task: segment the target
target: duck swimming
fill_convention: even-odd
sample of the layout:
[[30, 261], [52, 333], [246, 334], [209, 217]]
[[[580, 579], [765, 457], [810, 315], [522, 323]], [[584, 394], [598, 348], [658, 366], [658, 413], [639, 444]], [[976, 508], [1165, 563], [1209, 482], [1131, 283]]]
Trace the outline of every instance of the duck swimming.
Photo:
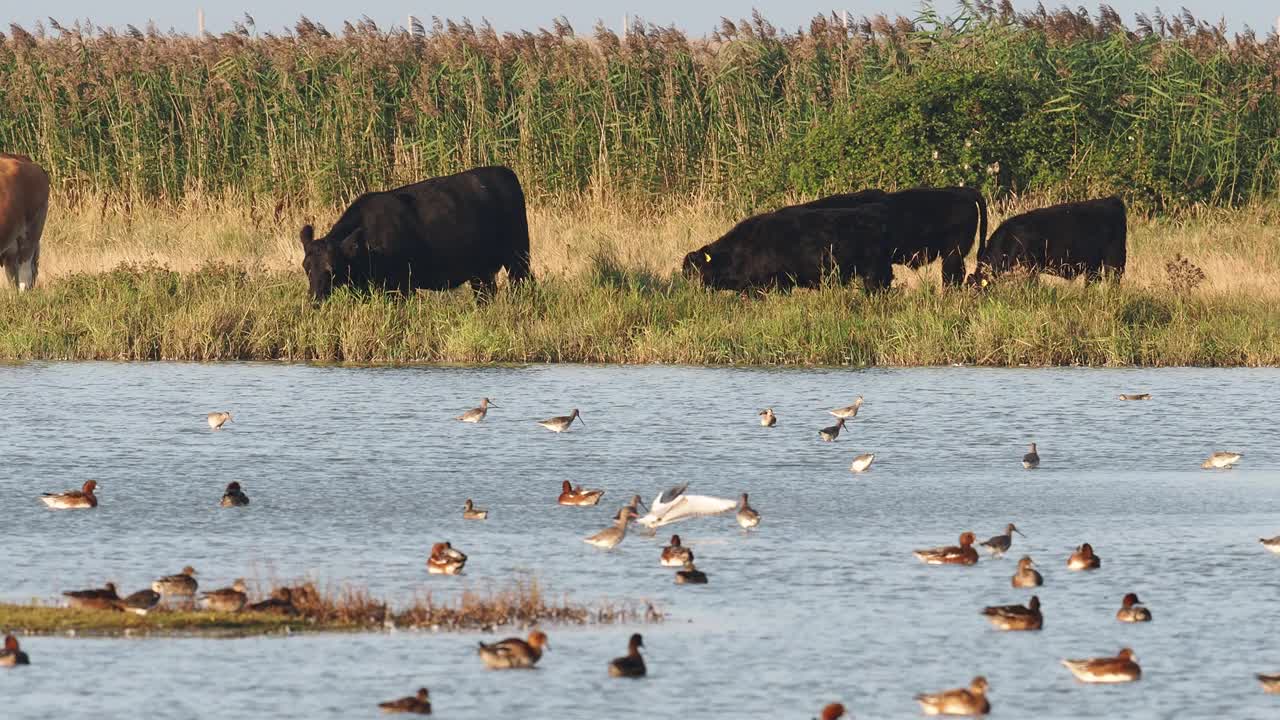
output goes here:
[[463, 514], [463, 518], [469, 520], [483, 520], [487, 519], [487, 510], [476, 509], [473, 504], [473, 500], [469, 498], [465, 500]]
[[221, 412], [212, 412], [207, 415], [207, 422], [211, 430], [217, 431], [221, 429], [225, 423], [232, 421], [232, 412], [223, 411]]
[[1040, 463], [1040, 457], [1037, 450], [1037, 446], [1034, 442], [1030, 444], [1029, 452], [1025, 454], [1022, 459], [1022, 464], [1025, 469], [1035, 469], [1039, 467]]
[[1280, 674], [1257, 674], [1256, 677], [1260, 682], [1265, 693], [1272, 694], [1280, 694]]
[[1012, 533], [1016, 533], [1025, 537], [1016, 527], [1013, 523], [1009, 523], [1006, 527], [1005, 534], [994, 536], [980, 545], [995, 557], [1000, 557], [1010, 549], [1012, 540]]
[[984, 608], [982, 612], [988, 619], [993, 626], [1000, 630], [1011, 631], [1017, 631], [1038, 630], [1042, 629], [1043, 619], [1038, 596], [1032, 596], [1026, 606], [1018, 605], [992, 606]]
[[493, 644], [479, 643], [478, 653], [485, 665], [490, 669], [511, 669], [530, 668], [539, 661], [544, 650], [549, 650], [547, 635], [540, 631], [534, 631], [529, 636], [527, 641], [517, 638], [509, 638]]
[[691, 549], [683, 546], [680, 536], [673, 534], [671, 537], [670, 544], [663, 549], [660, 560], [661, 566], [668, 567], [683, 567], [686, 561], [691, 561], [693, 557]]
[[1137, 681], [1141, 676], [1141, 669], [1132, 650], [1124, 647], [1116, 657], [1106, 657], [1075, 660], [1068, 659], [1061, 661], [1079, 681], [1089, 683], [1121, 683]]
[[1068, 570], [1079, 571], [1093, 570], [1100, 568], [1101, 560], [1094, 552], [1092, 546], [1088, 543], [1083, 543], [1069, 558], [1067, 564]]
[[1148, 622], [1152, 620], [1152, 616], [1149, 610], [1145, 607], [1141, 607], [1141, 601], [1135, 593], [1127, 593], [1122, 600], [1122, 608], [1117, 611], [1116, 619], [1121, 622], [1133, 623], [1142, 622]]
[[228, 484], [220, 502], [220, 507], [237, 507], [248, 506], [250, 501], [247, 495], [243, 492], [239, 483], [234, 481]]
[[10, 634], [5, 636], [3, 646], [3, 650], [0, 650], [0, 667], [14, 667], [20, 665], [29, 665], [30, 663], [28, 655], [20, 649], [19, 643], [16, 637]]
[[854, 473], [861, 473], [866, 471], [871, 465], [876, 457], [874, 453], [866, 453], [855, 456], [850, 466], [850, 471]]
[[831, 703], [824, 707], [819, 716], [818, 720], [840, 720], [851, 716], [847, 715], [845, 706], [839, 703]]
[[562, 483], [562, 491], [558, 499], [559, 505], [572, 506], [593, 506], [599, 503], [605, 492], [604, 490], [585, 490], [580, 486], [574, 487], [565, 479]]
[[707, 584], [708, 580], [707, 575], [701, 571], [697, 570], [694, 564], [691, 552], [690, 556], [684, 564], [682, 570], [677, 571], [675, 579], [675, 584]]
[[58, 493], [44, 493], [41, 497], [42, 502], [47, 506], [54, 509], [79, 509], [94, 508], [98, 506], [98, 500], [95, 494], [97, 483], [94, 479], [84, 482], [81, 490], [71, 490]]
[[745, 530], [749, 530], [757, 527], [760, 522], [760, 514], [748, 505], [748, 493], [741, 493], [739, 509], [736, 515], [737, 523]]
[[1148, 393], [1128, 393], [1124, 394], [1120, 394], [1118, 399], [1126, 401], [1132, 401], [1149, 400], [1152, 396]]
[[1276, 536], [1271, 538], [1259, 538], [1259, 542], [1268, 550], [1274, 553], [1280, 554], [1280, 536]]
[[777, 418], [772, 408], [768, 408], [759, 412], [760, 422], [761, 426], [766, 427], [774, 427], [777, 422]]
[[427, 561], [427, 565], [429, 574], [457, 575], [461, 573], [467, 561], [467, 556], [453, 548], [449, 542], [440, 542], [434, 544]]
[[634, 633], [629, 639], [627, 655], [612, 660], [608, 666], [608, 672], [611, 677], [642, 677], [646, 675], [646, 668], [644, 660], [639, 651], [643, 644], [642, 636], [638, 633]]
[[934, 716], [943, 715], [966, 716], [984, 715], [990, 712], [990, 705], [986, 696], [989, 686], [985, 677], [979, 676], [973, 679], [969, 687], [949, 690], [934, 694], [919, 694], [914, 697], [926, 715]]
[[431, 705], [429, 699], [429, 690], [424, 687], [419, 689], [415, 695], [401, 698], [396, 700], [379, 703], [378, 707], [385, 713], [402, 713], [431, 715]]
[[1024, 556], [1019, 560], [1017, 570], [1013, 576], [1011, 582], [1012, 586], [1016, 588], [1025, 588], [1038, 587], [1043, 584], [1043, 579], [1041, 575], [1037, 570], [1033, 569], [1034, 561], [1028, 556]]
[[914, 551], [914, 556], [927, 564], [935, 565], [946, 564], [975, 565], [978, 561], [978, 552], [972, 547], [976, 538], [973, 532], [965, 532], [960, 535], [959, 546], [949, 546], [918, 550]]
[[1200, 466], [1204, 469], [1230, 469], [1242, 459], [1242, 453], [1218, 451], [1211, 454]]

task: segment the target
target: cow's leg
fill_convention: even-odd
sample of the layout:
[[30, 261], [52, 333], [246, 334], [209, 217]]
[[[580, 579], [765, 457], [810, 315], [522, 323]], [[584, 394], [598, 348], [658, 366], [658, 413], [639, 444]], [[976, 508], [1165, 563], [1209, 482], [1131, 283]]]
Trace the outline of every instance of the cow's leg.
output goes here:
[[3, 266], [10, 285], [18, 286], [18, 263], [15, 257], [11, 255], [3, 258]]
[[492, 298], [496, 291], [496, 276], [483, 277], [478, 276], [471, 278], [470, 283], [474, 294], [480, 299], [485, 300]]
[[24, 292], [34, 287], [38, 270], [37, 266], [38, 258], [35, 254], [29, 258], [19, 262], [16, 271], [16, 281], [19, 292]]
[[942, 266], [942, 278], [944, 286], [959, 286], [963, 283], [965, 276], [965, 258], [954, 251], [945, 256]]
[[47, 200], [27, 225], [25, 243], [19, 243], [19, 256], [27, 258], [21, 262], [18, 269], [18, 283], [19, 291], [23, 291], [33, 288], [37, 280], [41, 238], [47, 215], [48, 205]]

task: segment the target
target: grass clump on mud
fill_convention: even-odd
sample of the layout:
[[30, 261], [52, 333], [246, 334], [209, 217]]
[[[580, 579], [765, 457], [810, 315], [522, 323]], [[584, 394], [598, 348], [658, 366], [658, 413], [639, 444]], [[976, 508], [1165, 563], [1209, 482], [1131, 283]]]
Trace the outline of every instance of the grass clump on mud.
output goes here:
[[162, 606], [143, 616], [123, 611], [77, 609], [41, 604], [0, 604], [0, 629], [29, 634], [70, 634], [111, 635], [134, 634], [241, 636], [303, 631], [381, 631], [393, 628], [442, 631], [489, 630], [503, 626], [525, 627], [537, 624], [597, 624], [661, 622], [665, 616], [649, 602], [604, 601], [591, 605], [547, 597], [536, 580], [514, 582], [504, 588], [462, 591], [455, 599], [439, 600], [429, 593], [417, 597], [403, 607], [395, 608], [371, 595], [367, 589], [351, 586], [317, 589], [312, 582], [292, 587], [293, 610], [290, 614], [246, 611], [234, 613], [195, 610], [189, 605]]
[[624, 271], [579, 278], [551, 278], [500, 292], [491, 302], [478, 303], [469, 290], [423, 292], [406, 298], [380, 293], [364, 295], [341, 291], [321, 305], [311, 305], [304, 282], [297, 274], [253, 273], [225, 265], [215, 265], [184, 274], [153, 266], [130, 266], [99, 274], [72, 275], [27, 294], [0, 293], [0, 358], [15, 360], [58, 359], [151, 360], [274, 360], [367, 363], [483, 363], [564, 362], [896, 366], [932, 365], [1263, 366], [1280, 364], [1280, 306], [1272, 298], [1245, 293], [1189, 293], [1162, 286], [1096, 285], [1007, 280], [984, 292], [942, 289], [924, 284], [867, 297], [855, 286], [748, 295], [709, 291], [684, 279]]

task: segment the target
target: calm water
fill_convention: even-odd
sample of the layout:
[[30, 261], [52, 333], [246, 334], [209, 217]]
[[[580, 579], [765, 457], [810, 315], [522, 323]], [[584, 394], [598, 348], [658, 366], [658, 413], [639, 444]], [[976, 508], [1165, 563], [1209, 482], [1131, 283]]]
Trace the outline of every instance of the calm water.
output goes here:
[[[504, 584], [516, 573], [533, 573], [548, 590], [580, 600], [651, 598], [671, 615], [668, 623], [643, 627], [651, 676], [643, 682], [609, 680], [604, 663], [622, 653], [633, 627], [549, 628], [552, 648], [535, 673], [487, 673], [472, 652], [479, 634], [398, 633], [231, 639], [25, 639], [34, 666], [0, 674], [0, 716], [23, 718], [118, 717], [374, 717], [375, 703], [430, 686], [437, 716], [457, 718], [810, 717], [827, 701], [842, 700], [861, 718], [916, 717], [912, 694], [962, 685], [986, 673], [997, 718], [1266, 718], [1280, 713], [1280, 699], [1263, 695], [1251, 674], [1280, 669], [1273, 610], [1280, 583], [1280, 561], [1255, 541], [1280, 532], [1280, 372], [1272, 370], [997, 370], [781, 371], [648, 367], [350, 369], [276, 365], [94, 364], [0, 366], [0, 498], [6, 539], [0, 545], [0, 599], [25, 601], [113, 580], [129, 593], [192, 563], [204, 587], [222, 587], [237, 576], [359, 583], [396, 602], [426, 590], [440, 594]], [[678, 587], [656, 560], [669, 531], [651, 539], [634, 533], [611, 554], [583, 544], [629, 496], [688, 481], [695, 492], [732, 497], [746, 489], [763, 517], [762, 529], [746, 537], [728, 515], [675, 525], [712, 579], [707, 587]], [[962, 529], [993, 536], [1010, 520], [1024, 530], [1011, 557], [965, 569], [926, 567], [910, 557], [912, 548], [953, 543]], [[1031, 593], [1009, 587], [1015, 558], [1026, 551], [1042, 564], [1045, 631], [997, 634], [978, 613], [983, 605], [1024, 602]], [[1133, 645], [1145, 671], [1141, 683], [1117, 687], [1080, 686], [1057, 660], [1112, 653]], [[52, 512], [36, 500], [40, 492], [75, 487], [99, 479], [102, 506], [93, 512]], [[426, 576], [424, 562], [430, 544], [445, 538], [471, 556], [463, 577]], [[815, 432], [859, 392], [868, 398], [859, 417], [834, 445], [819, 442]], [[579, 510], [554, 504], [562, 478], [608, 490], [602, 506]], [[1123, 626], [1112, 617], [1126, 591], [1137, 591], [1156, 616], [1147, 626]], [[531, 421], [580, 406], [587, 424], [557, 437]], [[1096, 574], [1066, 573], [1065, 557], [1088, 540], [1105, 562]], [[1197, 464], [1215, 448], [1245, 452], [1243, 466], [1231, 472], [1202, 472]], [[487, 394], [501, 406], [477, 427], [450, 420]], [[223, 485], [239, 479], [253, 501], [247, 510], [217, 508]], [[224, 407], [237, 415], [227, 432], [210, 433], [203, 414]], [[463, 522], [459, 509], [467, 496], [492, 512], [487, 523]], [[1040, 443], [1042, 470], [1024, 472], [1018, 461], [1031, 439]], [[856, 478], [846, 470], [852, 456], [876, 451], [874, 469]], [[780, 425], [759, 428], [755, 412], [774, 406]], [[1150, 402], [1119, 402], [1121, 391], [1152, 392]]]

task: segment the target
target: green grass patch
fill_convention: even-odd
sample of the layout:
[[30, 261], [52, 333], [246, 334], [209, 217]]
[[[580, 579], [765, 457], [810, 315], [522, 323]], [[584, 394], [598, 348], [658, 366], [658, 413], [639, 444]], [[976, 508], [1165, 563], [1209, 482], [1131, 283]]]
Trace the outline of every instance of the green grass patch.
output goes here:
[[1268, 298], [1242, 293], [1178, 293], [1162, 288], [1007, 281], [983, 292], [922, 286], [866, 296], [856, 286], [745, 295], [707, 290], [678, 277], [663, 279], [624, 273], [588, 278], [554, 278], [499, 292], [491, 302], [478, 302], [468, 289], [408, 295], [340, 291], [323, 304], [313, 306], [298, 275], [252, 274], [217, 264], [189, 274], [144, 266], [122, 267], [108, 273], [76, 275], [25, 294], [0, 291], [0, 360], [275, 360], [386, 364], [572, 362], [857, 366], [986, 365], [1199, 366], [1272, 366], [1280, 364], [1280, 307]]

